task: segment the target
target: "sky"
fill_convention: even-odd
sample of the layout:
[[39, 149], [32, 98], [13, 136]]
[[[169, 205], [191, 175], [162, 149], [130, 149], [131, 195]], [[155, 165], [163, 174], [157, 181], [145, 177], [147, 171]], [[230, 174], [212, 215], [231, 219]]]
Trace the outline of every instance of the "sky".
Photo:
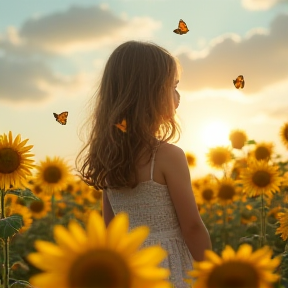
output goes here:
[[[83, 144], [81, 136], [85, 131], [84, 123], [89, 111], [89, 102], [99, 83], [107, 59], [116, 47], [128, 40], [150, 41], [164, 47], [179, 60], [182, 70], [178, 90], [181, 95], [181, 102], [177, 112], [182, 128], [181, 140], [175, 144], [196, 156], [197, 166], [191, 172], [192, 179], [214, 171], [207, 164], [207, 153], [211, 147], [229, 144], [229, 131], [236, 129], [240, 129], [257, 142], [269, 142], [274, 144], [275, 152], [287, 160], [288, 151], [282, 143], [279, 134], [280, 129], [288, 120], [288, 0], [113, 0], [109, 1], [83, 0], [12, 0], [6, 1], [0, 0], [0, 134], [12, 131], [14, 138], [19, 133], [23, 139], [29, 139], [27, 144], [34, 145], [32, 150], [36, 164], [48, 157], [60, 156], [73, 168], [75, 159]], [[181, 18], [186, 22], [189, 32], [183, 36], [173, 33]], [[54, 119], [53, 112], [58, 114], [64, 111], [69, 111], [67, 125], [61, 125]], [[233, 80], [239, 75], [244, 75], [245, 87], [241, 90], [234, 87]]]

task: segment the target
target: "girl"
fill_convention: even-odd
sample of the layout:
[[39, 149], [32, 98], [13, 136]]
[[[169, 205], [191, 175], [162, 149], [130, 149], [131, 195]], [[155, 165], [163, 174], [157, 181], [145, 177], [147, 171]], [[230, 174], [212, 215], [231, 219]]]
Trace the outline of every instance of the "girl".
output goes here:
[[130, 229], [143, 225], [149, 226], [150, 234], [143, 246], [159, 244], [168, 252], [168, 257], [162, 262], [162, 266], [171, 270], [170, 282], [177, 288], [189, 287], [183, 279], [188, 278], [186, 272], [192, 269], [192, 260], [201, 261], [204, 257], [204, 249], [212, 249], [209, 235], [200, 217], [193, 194], [187, 161], [183, 150], [168, 142], [178, 136], [180, 129], [175, 119], [175, 109], [179, 106], [180, 96], [177, 91], [178, 75], [177, 61], [171, 56], [169, 52], [155, 44], [135, 41], [129, 41], [121, 45], [111, 54], [105, 67], [101, 82], [96, 95], [96, 105], [92, 120], [92, 128], [89, 141], [80, 153], [77, 158], [88, 148], [88, 152], [79, 171], [86, 182], [98, 189], [103, 189], [103, 213], [106, 226], [116, 214], [123, 210], [129, 214]]

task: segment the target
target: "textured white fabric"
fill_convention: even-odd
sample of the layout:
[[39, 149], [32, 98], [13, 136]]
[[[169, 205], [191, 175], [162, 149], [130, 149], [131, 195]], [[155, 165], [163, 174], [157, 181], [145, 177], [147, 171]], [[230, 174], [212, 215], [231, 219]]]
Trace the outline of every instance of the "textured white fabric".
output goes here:
[[128, 188], [118, 190], [106, 189], [107, 195], [115, 215], [123, 211], [129, 214], [129, 230], [144, 225], [149, 226], [150, 230], [150, 234], [142, 246], [143, 247], [160, 244], [162, 248], [168, 252], [168, 257], [161, 263], [161, 267], [169, 268], [171, 273], [169, 280], [176, 288], [187, 288], [190, 286], [182, 279], [190, 277], [185, 273], [192, 269], [192, 263], [193, 259], [182, 236], [178, 219], [167, 186], [153, 181], [153, 171], [156, 150], [152, 157], [151, 174], [151, 179], [147, 181], [139, 183], [134, 189]]

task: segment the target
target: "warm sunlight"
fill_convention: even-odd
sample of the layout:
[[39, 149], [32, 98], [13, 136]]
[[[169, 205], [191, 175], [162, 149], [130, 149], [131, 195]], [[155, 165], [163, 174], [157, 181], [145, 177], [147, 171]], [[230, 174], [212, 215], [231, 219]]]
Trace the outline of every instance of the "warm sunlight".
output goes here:
[[208, 147], [212, 147], [224, 145], [230, 145], [229, 136], [230, 131], [228, 126], [225, 122], [218, 120], [211, 120], [211, 122], [209, 122], [205, 123], [202, 129], [201, 136], [201, 140], [204, 145]]

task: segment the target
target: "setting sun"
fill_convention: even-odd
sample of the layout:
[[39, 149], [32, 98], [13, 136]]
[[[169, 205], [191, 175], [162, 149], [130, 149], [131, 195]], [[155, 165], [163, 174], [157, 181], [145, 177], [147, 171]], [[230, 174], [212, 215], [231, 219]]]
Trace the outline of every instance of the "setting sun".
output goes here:
[[213, 147], [221, 145], [228, 145], [230, 144], [229, 137], [229, 133], [230, 131], [228, 126], [226, 123], [219, 120], [215, 120], [207, 123], [203, 126], [201, 134], [201, 140], [204, 145], [208, 147]]

